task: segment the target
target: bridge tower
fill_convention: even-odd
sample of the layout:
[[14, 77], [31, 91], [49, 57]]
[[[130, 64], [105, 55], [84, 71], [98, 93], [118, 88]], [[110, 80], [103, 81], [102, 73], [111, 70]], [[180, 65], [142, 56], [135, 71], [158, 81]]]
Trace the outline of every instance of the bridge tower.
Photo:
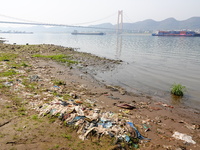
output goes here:
[[119, 11], [118, 12], [118, 16], [117, 25], [117, 29], [116, 33], [119, 34], [121, 34], [123, 30], [123, 10]]

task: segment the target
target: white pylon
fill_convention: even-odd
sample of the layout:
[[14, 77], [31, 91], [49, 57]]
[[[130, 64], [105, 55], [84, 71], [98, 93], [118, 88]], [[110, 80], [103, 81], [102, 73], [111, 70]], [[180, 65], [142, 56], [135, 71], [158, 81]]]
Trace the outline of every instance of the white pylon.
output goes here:
[[118, 10], [118, 14], [117, 27], [117, 34], [121, 34], [123, 30], [123, 10], [119, 11]]

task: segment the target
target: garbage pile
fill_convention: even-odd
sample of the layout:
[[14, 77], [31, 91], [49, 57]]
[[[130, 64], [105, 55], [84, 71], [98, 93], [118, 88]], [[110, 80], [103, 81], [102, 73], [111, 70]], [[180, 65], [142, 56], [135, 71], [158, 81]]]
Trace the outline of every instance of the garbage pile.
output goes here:
[[58, 117], [60, 119], [66, 124], [75, 126], [79, 135], [79, 138], [83, 140], [87, 139], [88, 136], [94, 133], [100, 138], [100, 137], [104, 135], [108, 135], [111, 137], [115, 137], [117, 142], [118, 141], [124, 141], [129, 143], [135, 139], [146, 140], [144, 141], [149, 141], [150, 139], [143, 137], [131, 121], [119, 118], [117, 113], [109, 112], [102, 112], [100, 109], [96, 108], [93, 109], [89, 107], [84, 106], [80, 101], [68, 100], [69, 101], [57, 100], [52, 101], [52, 102], [44, 104], [36, 109], [39, 113], [39, 116], [42, 117], [48, 114], [52, 116]]

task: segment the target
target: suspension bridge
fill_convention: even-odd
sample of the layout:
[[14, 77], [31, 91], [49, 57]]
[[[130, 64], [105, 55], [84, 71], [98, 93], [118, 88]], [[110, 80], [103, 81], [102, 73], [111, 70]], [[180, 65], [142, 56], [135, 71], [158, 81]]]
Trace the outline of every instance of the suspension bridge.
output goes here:
[[[5, 18], [12, 19], [12, 20], [10, 21], [8, 21], [0, 20], [0, 24], [10, 24], [23, 25], [27, 25], [44, 26], [49, 26], [68, 27], [83, 28], [98, 29], [109, 30], [116, 31], [116, 33], [119, 33], [117, 34], [124, 32], [122, 31], [126, 31], [123, 28], [123, 11], [121, 10], [122, 11], [117, 11], [119, 12], [112, 15], [109, 16], [109, 17], [105, 17], [105, 18], [93, 21], [84, 23], [79, 23], [76, 25], [57, 24], [51, 23], [44, 23], [38, 22], [27, 20], [22, 19], [8, 16], [0, 14], [0, 16]], [[85, 24], [92, 23], [96, 22], [101, 21], [108, 18], [113, 16], [118, 13], [117, 22], [116, 28], [108, 28], [92, 26], [88, 26], [78, 25], [81, 24]], [[14, 20], [16, 21], [11, 21]]]

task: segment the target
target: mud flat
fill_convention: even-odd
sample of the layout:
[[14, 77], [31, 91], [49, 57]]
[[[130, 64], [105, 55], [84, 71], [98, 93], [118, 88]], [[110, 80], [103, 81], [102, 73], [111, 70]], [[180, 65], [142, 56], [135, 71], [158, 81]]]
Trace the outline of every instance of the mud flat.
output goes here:
[[[102, 58], [86, 53], [81, 53], [71, 48], [52, 45], [16, 45], [0, 44], [0, 136], [0, 141], [1, 149], [87, 149], [146, 149], [152, 149], [181, 150], [190, 149], [195, 150], [200, 149], [200, 126], [199, 111], [170, 105], [157, 98], [149, 96], [144, 94], [140, 95], [126, 92], [123, 88], [112, 85], [106, 85], [94, 79], [95, 70], [109, 71], [113, 69], [116, 65], [120, 65], [121, 61]], [[137, 130], [124, 128], [128, 124], [133, 123]], [[113, 133], [113, 128], [119, 126], [121, 130]], [[93, 128], [85, 127], [88, 122], [93, 125]], [[138, 131], [142, 135], [145, 139], [141, 139], [138, 135]], [[107, 119], [104, 115], [105, 123], [102, 120], [104, 114], [108, 114]], [[76, 115], [81, 120], [74, 120]], [[89, 130], [94, 131], [87, 135], [86, 134]], [[82, 124], [85, 130], [81, 129]], [[65, 113], [60, 112], [65, 109]], [[74, 118], [69, 120], [74, 114]], [[123, 129], [124, 134], [120, 133]], [[152, 140], [145, 140], [147, 138]], [[91, 122], [95, 121], [99, 123]]]

